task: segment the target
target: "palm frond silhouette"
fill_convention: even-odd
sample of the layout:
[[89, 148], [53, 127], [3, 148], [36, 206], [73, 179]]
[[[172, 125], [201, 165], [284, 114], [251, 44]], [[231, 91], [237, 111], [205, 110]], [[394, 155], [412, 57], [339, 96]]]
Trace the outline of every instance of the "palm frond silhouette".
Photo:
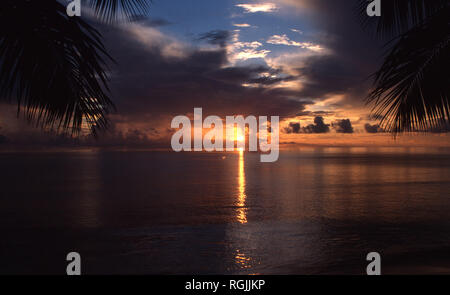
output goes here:
[[364, 26], [371, 28], [379, 35], [384, 38], [391, 38], [387, 45], [388, 50], [383, 63], [379, 70], [374, 74], [374, 86], [367, 98], [368, 103], [373, 103], [373, 116], [381, 119], [381, 124], [384, 129], [396, 134], [402, 132], [437, 130], [447, 128], [450, 118], [449, 112], [450, 78], [449, 70], [450, 62], [450, 3], [445, 0], [390, 0], [382, 2], [382, 10], [381, 17], [368, 17], [366, 13], [367, 1], [360, 1], [360, 13]]
[[[18, 103], [18, 115], [23, 113], [28, 120], [44, 128], [61, 129], [77, 134], [84, 128], [95, 134], [97, 130], [106, 128], [108, 124], [106, 116], [114, 107], [108, 93], [108, 72], [107, 63], [112, 60], [102, 42], [100, 33], [96, 29], [79, 17], [69, 17], [66, 13], [66, 6], [55, 0], [3, 0], [0, 9], [0, 99]], [[100, 17], [107, 21], [114, 21], [118, 15], [123, 15], [130, 20], [132, 15], [147, 11], [147, 1], [139, 0], [86, 0]]]
[[149, 4], [152, 0], [86, 0], [88, 5], [93, 8], [96, 14], [104, 20], [108, 22], [112, 22], [117, 21], [124, 19], [129, 21], [134, 19], [138, 16], [145, 15], [149, 12]]

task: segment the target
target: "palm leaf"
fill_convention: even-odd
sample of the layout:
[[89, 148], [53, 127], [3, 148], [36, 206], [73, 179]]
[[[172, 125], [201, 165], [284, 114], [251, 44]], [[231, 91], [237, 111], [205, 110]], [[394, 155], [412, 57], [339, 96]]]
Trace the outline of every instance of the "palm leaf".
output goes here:
[[132, 20], [139, 16], [148, 14], [149, 8], [149, 4], [152, 0], [85, 0], [89, 6], [93, 8], [96, 14], [100, 16], [104, 20], [108, 22], [113, 22], [124, 18], [127, 20]]
[[66, 13], [66, 7], [58, 2], [49, 0], [32, 1], [22, 0], [2, 0], [0, 15], [0, 98], [18, 102], [18, 114], [23, 113], [29, 121], [46, 128], [61, 128], [76, 133], [85, 128], [94, 133], [98, 129], [107, 127], [106, 113], [114, 106], [106, 93], [107, 89], [106, 61], [110, 59], [103, 46], [98, 32], [79, 17], [69, 18]]
[[428, 131], [432, 129], [446, 128], [450, 119], [449, 110], [450, 78], [448, 71], [450, 67], [450, 11], [448, 7], [438, 12], [412, 29], [403, 34], [392, 42], [394, 44], [387, 55], [381, 68], [375, 75], [375, 87], [368, 97], [368, 101], [374, 104], [373, 116], [382, 117], [382, 127], [394, 133], [406, 131]]
[[381, 17], [368, 17], [366, 10], [369, 3], [374, 0], [358, 0], [358, 4], [357, 8], [360, 16], [360, 20], [364, 27], [373, 29], [379, 35], [384, 38], [396, 36], [405, 32], [415, 26], [419, 25], [449, 5], [449, 0], [381, 0]]

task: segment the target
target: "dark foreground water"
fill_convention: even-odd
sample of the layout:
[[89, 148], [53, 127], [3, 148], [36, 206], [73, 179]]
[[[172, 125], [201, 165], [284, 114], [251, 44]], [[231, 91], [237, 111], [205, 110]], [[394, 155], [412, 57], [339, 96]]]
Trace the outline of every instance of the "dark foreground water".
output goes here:
[[0, 153], [0, 273], [65, 273], [67, 252], [74, 251], [81, 253], [83, 274], [319, 274], [338, 273], [364, 274], [366, 265], [365, 255], [374, 250], [381, 254], [383, 273], [450, 273], [450, 152], [446, 150], [373, 149], [351, 148], [345, 149], [306, 149], [282, 153], [277, 163], [260, 163], [258, 153], [195, 153], [94, 151], [47, 153]]

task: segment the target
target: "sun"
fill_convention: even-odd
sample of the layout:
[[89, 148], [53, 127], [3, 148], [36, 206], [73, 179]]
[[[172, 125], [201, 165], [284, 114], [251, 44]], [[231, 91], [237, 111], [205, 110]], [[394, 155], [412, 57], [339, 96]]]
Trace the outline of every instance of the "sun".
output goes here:
[[[245, 141], [245, 137], [243, 132], [241, 128], [237, 128], [235, 125], [234, 132], [234, 140], [239, 144], [237, 145], [244, 143]], [[238, 152], [242, 153], [244, 150], [244, 148], [242, 147], [238, 147], [237, 150]]]
[[234, 129], [235, 139], [236, 141], [241, 143], [245, 141], [245, 138], [243, 132], [240, 128], [235, 127]]

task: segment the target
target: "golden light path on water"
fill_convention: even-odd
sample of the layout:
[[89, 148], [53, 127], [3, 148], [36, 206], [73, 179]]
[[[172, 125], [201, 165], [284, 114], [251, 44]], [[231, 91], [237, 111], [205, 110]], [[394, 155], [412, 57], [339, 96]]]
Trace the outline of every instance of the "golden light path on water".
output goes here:
[[[248, 222], [247, 217], [247, 208], [246, 201], [247, 197], [246, 192], [245, 164], [244, 157], [244, 147], [238, 147], [238, 169], [237, 190], [237, 194], [235, 203], [236, 211], [236, 219], [239, 224], [245, 224]], [[252, 258], [244, 253], [246, 247], [243, 245], [235, 249], [234, 258], [236, 265], [241, 269], [250, 269], [253, 267], [253, 263]], [[238, 143], [245, 142], [245, 131], [235, 127], [234, 140]]]
[[[246, 182], [245, 181], [244, 158], [244, 153], [243, 149], [239, 149], [238, 168], [238, 191], [236, 207], [237, 207], [237, 212], [236, 217], [238, 222], [242, 224], [246, 224], [247, 222], [246, 194], [245, 191]], [[235, 257], [235, 262], [239, 267], [241, 269], [248, 269], [252, 268], [252, 259], [245, 254], [242, 250], [236, 249]]]
[[236, 207], [237, 207], [237, 220], [242, 224], [248, 223], [247, 222], [247, 213], [245, 201], [246, 201], [245, 186], [245, 181], [244, 160], [244, 152], [243, 150], [239, 150], [239, 155], [238, 188], [238, 195]]

